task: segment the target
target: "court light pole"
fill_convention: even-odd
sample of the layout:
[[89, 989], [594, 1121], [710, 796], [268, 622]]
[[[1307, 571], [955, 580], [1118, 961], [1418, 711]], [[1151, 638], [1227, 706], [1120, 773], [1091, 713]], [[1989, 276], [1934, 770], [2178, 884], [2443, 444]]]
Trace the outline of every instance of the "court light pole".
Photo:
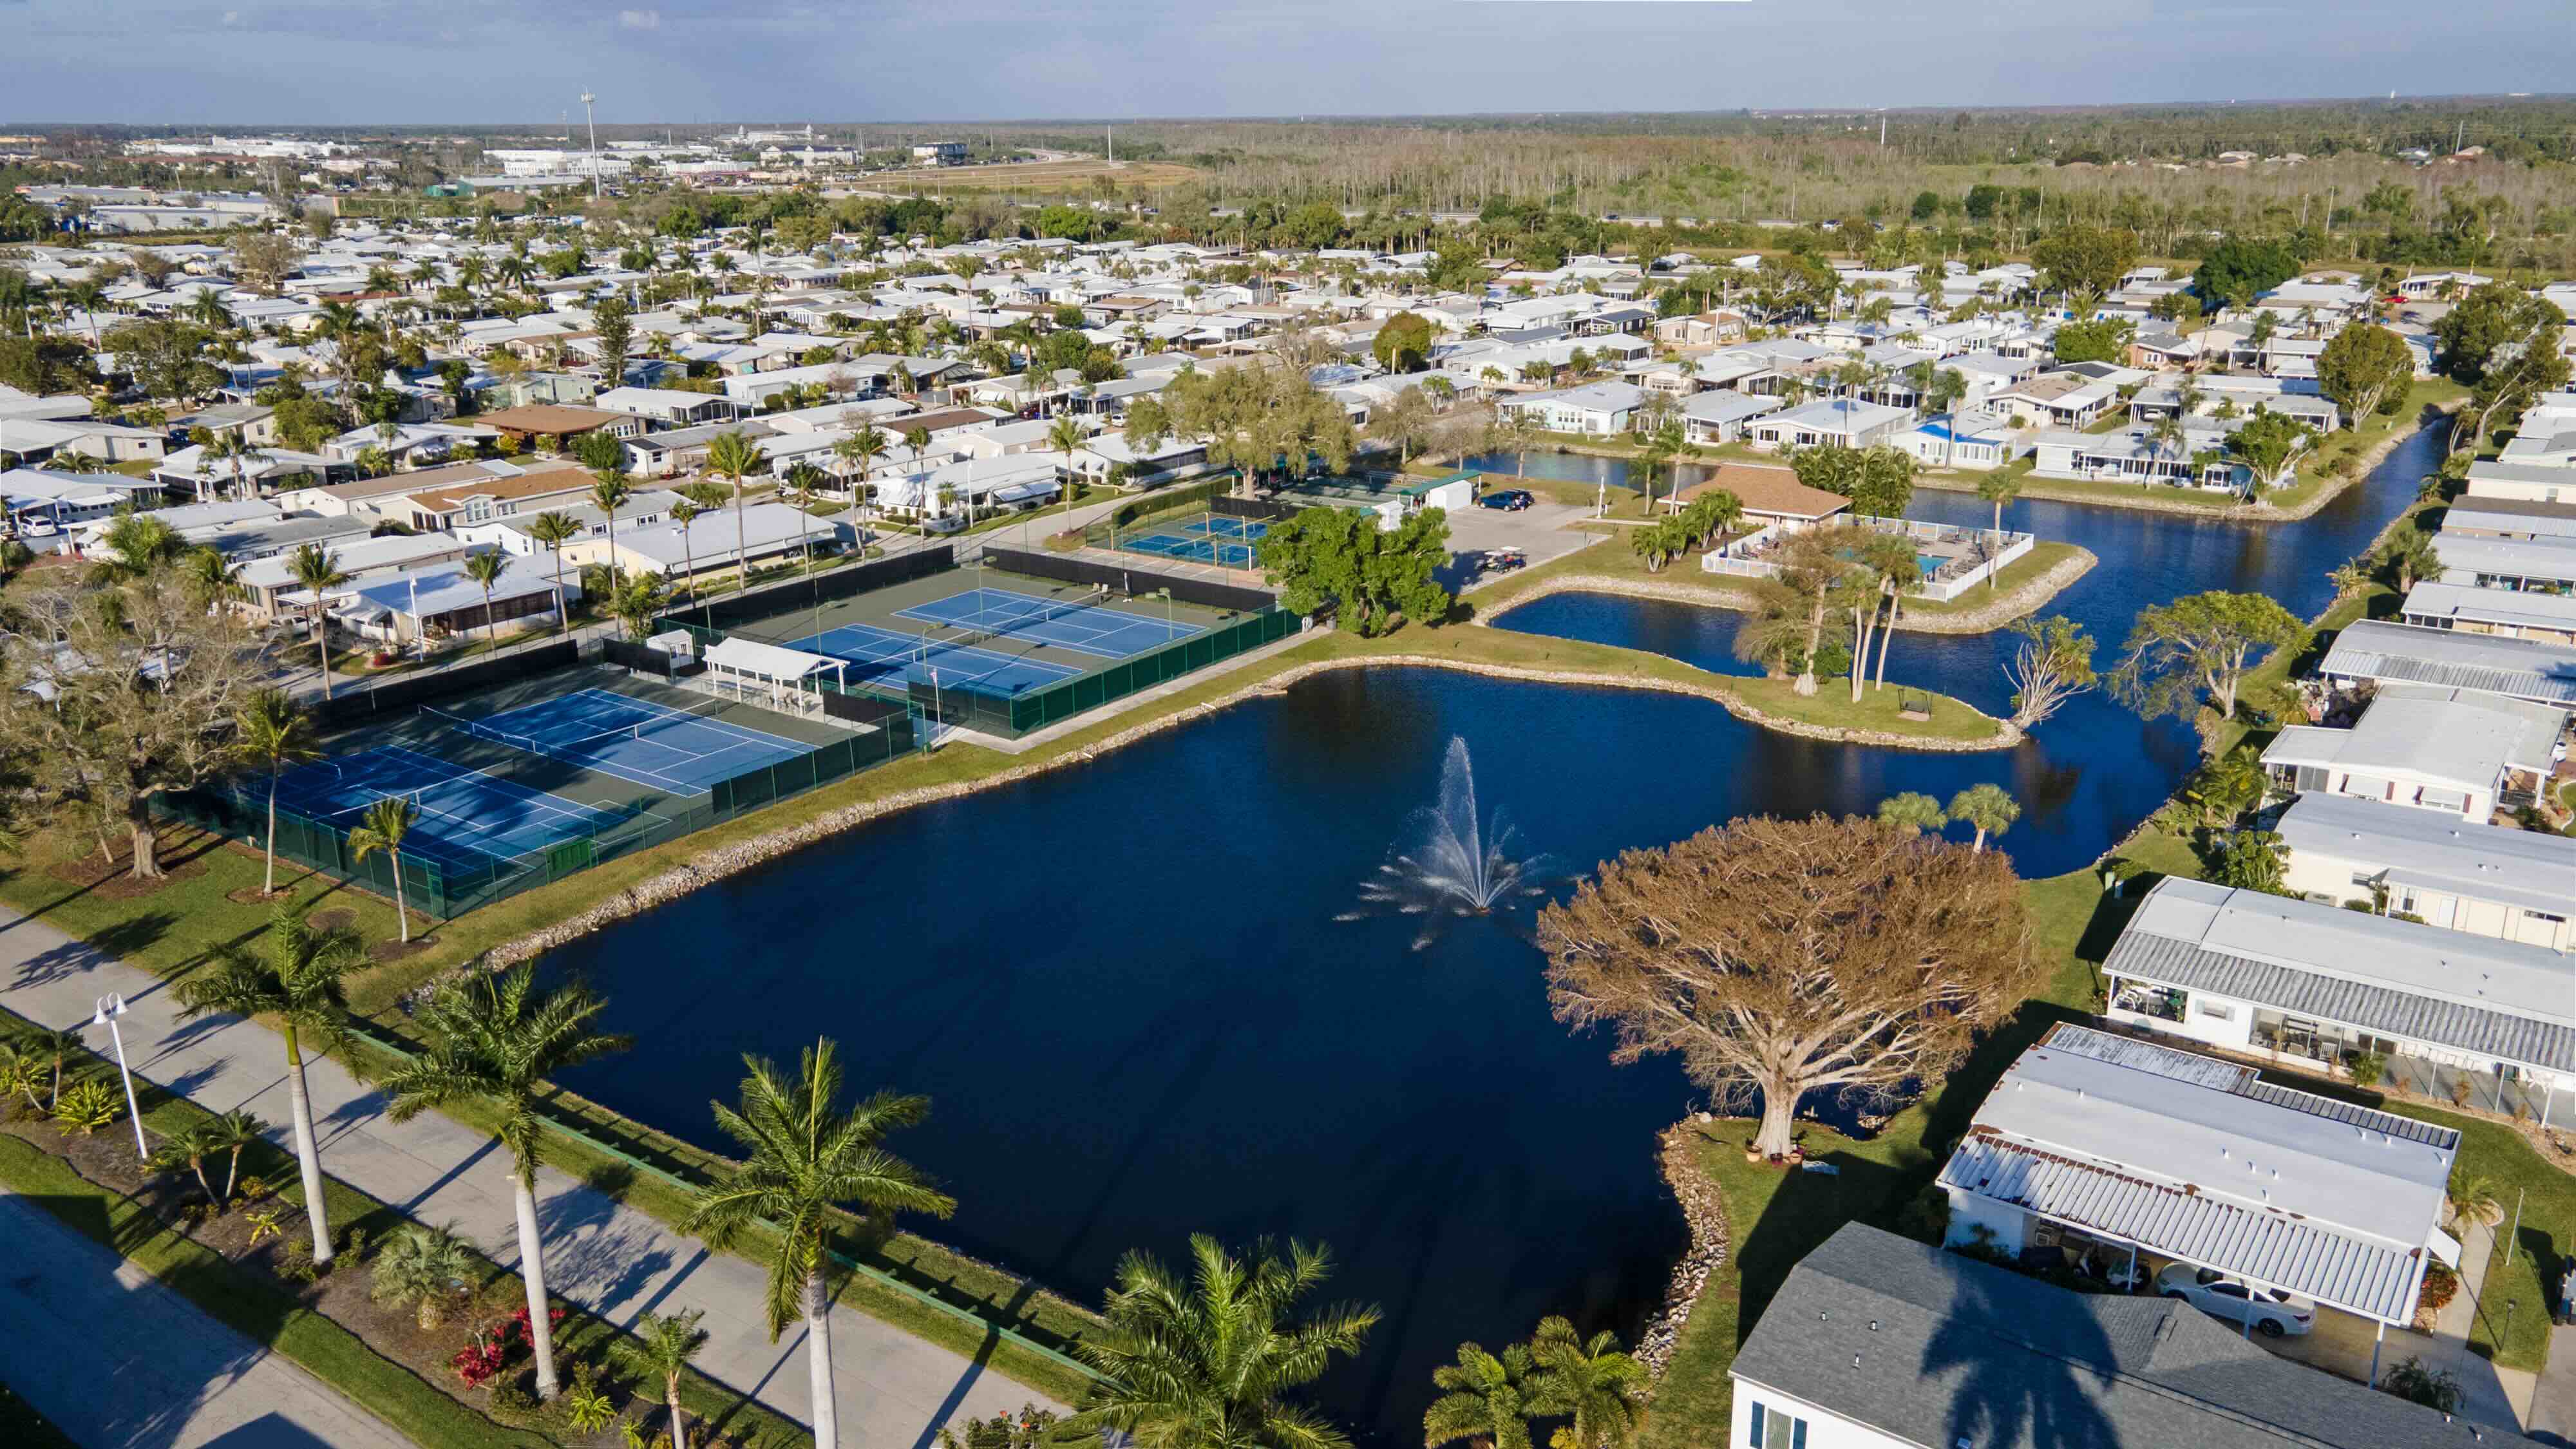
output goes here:
[[106, 1025], [110, 1031], [132, 1123], [139, 1158], [148, 1158], [150, 1154], [144, 1137], [139, 1110], [117, 1020], [129, 1010], [120, 994], [112, 993], [96, 999], [92, 1026]]

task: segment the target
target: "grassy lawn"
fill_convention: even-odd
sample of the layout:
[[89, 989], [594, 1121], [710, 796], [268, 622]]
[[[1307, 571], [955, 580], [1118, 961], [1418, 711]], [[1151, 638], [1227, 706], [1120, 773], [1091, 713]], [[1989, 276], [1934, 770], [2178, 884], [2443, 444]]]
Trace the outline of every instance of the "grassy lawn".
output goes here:
[[145, 1269], [215, 1319], [274, 1350], [421, 1444], [526, 1448], [548, 1442], [536, 1433], [502, 1427], [461, 1405], [402, 1366], [373, 1352], [350, 1331], [302, 1306], [278, 1284], [166, 1229], [132, 1200], [91, 1184], [58, 1159], [15, 1137], [0, 1136], [0, 1184], [42, 1206], [72, 1228]]
[[1904, 606], [1906, 614], [1935, 617], [1967, 613], [1985, 607], [1990, 601], [2025, 585], [2073, 557], [2080, 551], [2078, 545], [2062, 542], [2038, 542], [2027, 554], [2008, 565], [1996, 575], [1990, 587], [1981, 586], [1952, 600], [1909, 599]]
[[[1858, 704], [1851, 701], [1846, 678], [1823, 679], [1815, 696], [1795, 695], [1793, 680], [1731, 679], [1728, 687], [1767, 714], [1804, 724], [1883, 731], [1934, 739], [1960, 741], [1992, 739], [2001, 722], [1947, 696], [1890, 685], [1885, 690], [1865, 689]], [[1902, 702], [1909, 698], [1928, 706], [1929, 721], [1908, 721], [1897, 715]]]

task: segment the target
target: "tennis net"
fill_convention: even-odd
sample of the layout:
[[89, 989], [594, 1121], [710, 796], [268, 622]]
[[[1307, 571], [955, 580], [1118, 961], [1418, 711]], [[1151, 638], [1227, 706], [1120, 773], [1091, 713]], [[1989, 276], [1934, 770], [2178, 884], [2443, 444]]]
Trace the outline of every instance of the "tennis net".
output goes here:
[[1100, 585], [1073, 600], [1044, 607], [1034, 611], [998, 617], [990, 611], [978, 616], [978, 622], [966, 624], [964, 633], [944, 642], [947, 647], [970, 647], [1037, 625], [1100, 606], [1109, 597], [1110, 591], [1106, 585]]
[[543, 735], [514, 731], [424, 704], [420, 712], [452, 730], [532, 754], [577, 761], [590, 752], [620, 740], [645, 740], [656, 732], [689, 723], [721, 723], [712, 717], [725, 706], [723, 701], [711, 701], [703, 708], [660, 707], [664, 712], [575, 736]]

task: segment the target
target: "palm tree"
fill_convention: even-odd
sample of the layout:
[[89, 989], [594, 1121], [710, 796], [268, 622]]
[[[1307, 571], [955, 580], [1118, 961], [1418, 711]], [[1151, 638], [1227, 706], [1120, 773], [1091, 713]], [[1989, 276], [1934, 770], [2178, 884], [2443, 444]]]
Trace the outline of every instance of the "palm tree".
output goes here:
[[[858, 467], [852, 490], [854, 501], [864, 500], [867, 488], [865, 479], [872, 470], [874, 461], [889, 450], [891, 441], [886, 433], [871, 424], [862, 427], [835, 446], [835, 453], [856, 460]], [[928, 441], [924, 434], [924, 447]], [[848, 453], [840, 454], [845, 447]]]
[[719, 434], [709, 442], [705, 464], [709, 473], [729, 480], [737, 533], [737, 567], [741, 587], [748, 588], [750, 581], [747, 562], [747, 533], [744, 528], [743, 503], [746, 476], [767, 464], [766, 454], [749, 436], [736, 428]]
[[228, 1204], [238, 1183], [240, 1156], [249, 1146], [263, 1139], [267, 1126], [247, 1111], [235, 1110], [215, 1119], [207, 1125], [210, 1144], [227, 1156], [227, 1172], [220, 1202]]
[[1566, 1318], [1551, 1316], [1541, 1321], [1529, 1349], [1538, 1372], [1533, 1376], [1534, 1397], [1545, 1413], [1571, 1415], [1570, 1431], [1560, 1431], [1553, 1441], [1556, 1449], [1624, 1449], [1640, 1424], [1650, 1375], [1636, 1359], [1620, 1349], [1616, 1336], [1606, 1330], [1582, 1340]]
[[213, 463], [229, 464], [233, 485], [235, 501], [247, 499], [249, 491], [245, 478], [245, 461], [261, 457], [259, 448], [250, 441], [244, 430], [238, 428], [214, 434], [205, 446], [201, 456]]
[[1876, 818], [1883, 823], [1909, 827], [1917, 833], [1940, 830], [1948, 824], [1949, 816], [1935, 796], [1908, 790], [1881, 800], [1876, 812]]
[[1472, 1341], [1460, 1344], [1457, 1364], [1435, 1369], [1434, 1384], [1445, 1392], [1425, 1411], [1423, 1436], [1428, 1449], [1465, 1439], [1478, 1449], [1530, 1449], [1528, 1419], [1536, 1411], [1530, 1391], [1531, 1353], [1524, 1345], [1509, 1345], [1497, 1356]]
[[820, 486], [823, 476], [818, 468], [808, 463], [799, 462], [789, 468], [781, 483], [780, 498], [803, 516], [806, 527], [800, 531], [803, 562], [809, 573], [811, 568], [811, 511], [821, 500]]
[[433, 1330], [442, 1323], [446, 1306], [461, 1299], [476, 1270], [474, 1244], [457, 1231], [458, 1224], [452, 1220], [443, 1226], [407, 1223], [388, 1238], [378, 1250], [371, 1271], [370, 1297], [377, 1303], [414, 1304], [416, 1321], [421, 1330]]
[[197, 1179], [210, 1207], [219, 1207], [219, 1200], [205, 1173], [205, 1160], [222, 1150], [222, 1140], [214, 1120], [203, 1120], [162, 1138], [145, 1160], [145, 1166], [162, 1171], [177, 1171], [184, 1167]]
[[1950, 802], [1947, 813], [1951, 818], [1972, 826], [1975, 831], [1973, 849], [1980, 853], [1989, 836], [2000, 836], [2020, 815], [2021, 809], [2017, 802], [2000, 787], [1991, 783], [1982, 783], [1956, 793]]
[[[1875, 686], [1883, 690], [1885, 662], [1904, 597], [1922, 581], [1919, 561], [1910, 538], [1892, 534], [1876, 534], [1860, 547], [1858, 560], [1868, 595], [1865, 606], [1872, 624], [1883, 601], [1888, 619], [1879, 629], [1879, 653]], [[1867, 664], [1866, 658], [1855, 658], [1852, 701], [1859, 701], [1859, 680]], [[1865, 635], [1857, 644], [1865, 653], [1868, 641]]]
[[[2006, 504], [2016, 500], [2023, 485], [2023, 477], [2003, 469], [1994, 469], [1981, 476], [1977, 485], [1978, 496], [1993, 505], [1993, 530], [1998, 551], [2000, 551], [2002, 531], [2000, 520], [2001, 509]], [[1990, 592], [1995, 586], [1995, 570], [1989, 570]]]
[[1355, 1354], [1381, 1314], [1374, 1306], [1336, 1305], [1300, 1318], [1297, 1303], [1331, 1274], [1328, 1251], [1291, 1241], [1285, 1261], [1263, 1240], [1240, 1260], [1206, 1234], [1191, 1236], [1194, 1273], [1186, 1282], [1151, 1255], [1133, 1251], [1122, 1259], [1104, 1309], [1108, 1332], [1078, 1350], [1101, 1376], [1074, 1422], [1078, 1428], [1117, 1428], [1144, 1449], [1200, 1449], [1204, 1446], [1260, 1446], [1264, 1449], [1347, 1449], [1350, 1440], [1338, 1428], [1285, 1395], [1322, 1377], [1335, 1358]]
[[1049, 446], [1062, 456], [1064, 472], [1063, 502], [1068, 508], [1079, 499], [1081, 483], [1072, 463], [1072, 454], [1087, 445], [1090, 437], [1075, 417], [1069, 413], [1056, 418], [1047, 434]]
[[401, 872], [401, 845], [408, 830], [419, 817], [419, 808], [412, 800], [399, 796], [383, 796], [365, 809], [360, 826], [350, 831], [347, 838], [353, 864], [379, 851], [386, 853], [391, 866], [400, 942], [408, 943], [408, 917]]
[[706, 510], [684, 497], [673, 503], [670, 512], [673, 521], [682, 534], [684, 550], [684, 573], [689, 580], [690, 589], [694, 592], [697, 586], [694, 574], [694, 558], [691, 537], [693, 524]]
[[290, 576], [313, 596], [313, 625], [321, 677], [323, 696], [326, 702], [331, 698], [331, 685], [328, 642], [328, 612], [326, 592], [348, 582], [350, 577], [338, 567], [338, 555], [315, 542], [298, 546], [288, 559]]
[[2437, 575], [2442, 571], [2442, 563], [2433, 536], [2420, 527], [2410, 526], [2391, 538], [2382, 548], [2380, 559], [2401, 594], [2411, 591], [2418, 581]]
[[470, 1099], [498, 1111], [500, 1140], [512, 1155], [517, 1244], [526, 1294], [539, 1397], [551, 1399], [557, 1388], [535, 1192], [544, 1132], [536, 1112], [537, 1098], [547, 1079], [569, 1068], [631, 1047], [631, 1037], [597, 1031], [593, 1024], [606, 1003], [577, 983], [546, 993], [537, 992], [533, 963], [498, 974], [478, 973], [435, 994], [419, 1016], [436, 1045], [396, 1070], [383, 1084], [394, 1122], [405, 1122], [432, 1108]]
[[363, 947], [357, 932], [346, 927], [314, 928], [300, 911], [282, 902], [275, 909], [257, 950], [228, 944], [217, 953], [212, 969], [183, 981], [176, 990], [186, 1018], [211, 1013], [273, 1018], [284, 1041], [291, 1120], [316, 1264], [328, 1263], [333, 1255], [315, 1130], [300, 1044], [309, 1035], [326, 1051], [339, 1050], [348, 1062], [344, 977], [363, 964]]
[[492, 616], [492, 590], [507, 569], [507, 555], [498, 549], [468, 555], [463, 562], [462, 571], [467, 578], [480, 586], [486, 600], [486, 638], [490, 641], [497, 639], [497, 625]]
[[929, 1098], [879, 1092], [846, 1113], [837, 1104], [843, 1077], [832, 1041], [820, 1039], [804, 1053], [798, 1079], [789, 1083], [769, 1059], [746, 1055], [739, 1110], [712, 1103], [717, 1125], [744, 1148], [744, 1163], [729, 1179], [700, 1195], [682, 1226], [721, 1251], [753, 1224], [768, 1224], [781, 1238], [770, 1268], [765, 1306], [772, 1342], [801, 1314], [806, 1324], [814, 1433], [817, 1445], [839, 1444], [831, 1358], [828, 1236], [840, 1204], [855, 1202], [880, 1211], [911, 1210], [946, 1217], [956, 1205], [913, 1166], [879, 1146], [888, 1131], [919, 1124], [929, 1113]]
[[267, 833], [263, 843], [265, 859], [263, 896], [275, 894], [274, 874], [278, 778], [284, 768], [320, 757], [309, 720], [295, 706], [283, 690], [262, 690], [252, 695], [235, 717], [234, 754], [245, 761], [264, 768], [269, 776]]
[[2328, 580], [2335, 589], [2337, 602], [2368, 587], [2371, 579], [2371, 573], [2362, 560], [2357, 559], [2346, 562], [2329, 571]]
[[654, 623], [667, 604], [668, 593], [659, 574], [640, 571], [632, 576], [611, 574], [612, 588], [607, 604], [607, 612], [624, 626], [630, 638], [640, 642], [650, 637]]
[[548, 510], [529, 522], [528, 532], [531, 538], [549, 548], [553, 563], [552, 576], [559, 627], [569, 630], [569, 612], [564, 590], [562, 546], [580, 536], [583, 528], [569, 515], [557, 510]]
[[697, 1326], [704, 1315], [700, 1309], [666, 1315], [647, 1314], [634, 1326], [635, 1346], [628, 1352], [638, 1371], [659, 1378], [664, 1386], [672, 1449], [687, 1449], [685, 1422], [679, 1394], [681, 1380], [693, 1359], [708, 1341], [709, 1334]]

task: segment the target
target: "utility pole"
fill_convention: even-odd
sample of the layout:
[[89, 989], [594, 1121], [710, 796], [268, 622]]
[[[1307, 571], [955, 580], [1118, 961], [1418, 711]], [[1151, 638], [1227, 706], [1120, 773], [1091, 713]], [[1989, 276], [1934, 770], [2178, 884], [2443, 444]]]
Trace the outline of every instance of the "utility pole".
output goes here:
[[589, 136], [589, 161], [592, 174], [594, 201], [599, 200], [601, 193], [600, 162], [593, 109], [594, 94], [586, 90], [580, 94], [580, 100], [584, 104]]
[[1886, 130], [1887, 126], [1886, 115], [1882, 113], [1878, 144], [1882, 150], [1886, 144]]

